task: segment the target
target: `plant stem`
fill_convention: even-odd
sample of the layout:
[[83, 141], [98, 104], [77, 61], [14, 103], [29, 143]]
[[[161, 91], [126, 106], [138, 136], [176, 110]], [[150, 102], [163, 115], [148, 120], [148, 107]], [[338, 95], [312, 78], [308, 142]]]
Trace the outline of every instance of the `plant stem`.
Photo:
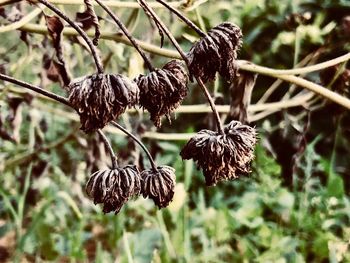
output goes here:
[[140, 47], [136, 41], [133, 37], [129, 32], [127, 28], [117, 16], [113, 14], [112, 10], [99, 0], [95, 0], [112, 18], [119, 27], [123, 32], [130, 42], [135, 48], [141, 56], [143, 59], [146, 65], [150, 71], [154, 71], [154, 68], [145, 53]]
[[269, 68], [257, 65], [254, 64], [248, 61], [240, 60], [237, 61], [240, 69], [245, 70], [251, 71], [262, 74], [267, 75], [297, 75], [309, 73], [327, 68], [347, 61], [350, 59], [350, 52], [347, 53], [337, 58], [336, 58], [320, 63], [310, 66], [298, 68], [283, 70]]
[[[177, 41], [171, 33], [170, 31], [161, 20], [158, 16], [153, 10], [153, 9], [149, 7], [146, 1], [142, 0], [137, 0], [143, 8], [151, 14], [154, 20], [156, 20], [175, 47], [188, 67], [189, 63], [188, 59], [186, 55]], [[217, 128], [220, 133], [220, 134], [224, 134], [224, 131], [223, 126], [220, 119], [220, 116], [216, 108], [216, 106], [208, 90], [201, 79], [202, 78], [196, 77], [196, 79], [198, 83], [205, 95], [207, 99], [214, 114], [214, 116], [216, 120]]]
[[127, 130], [122, 126], [117, 123], [118, 122], [112, 121], [111, 124], [113, 125], [130, 137], [143, 149], [147, 156], [151, 164], [153, 170], [157, 171], [157, 166], [153, 158], [147, 148], [141, 141], [140, 139], [139, 139], [134, 135]]
[[196, 77], [196, 79], [200, 87], [204, 93], [208, 101], [212, 111], [216, 120], [218, 131], [219, 129], [220, 134], [224, 135], [224, 131], [223, 126], [220, 119], [220, 116], [214, 101], [211, 96], [208, 90], [203, 82], [200, 77]]
[[68, 106], [71, 106], [69, 101], [68, 99], [45, 90], [37, 86], [35, 86], [26, 82], [19, 80], [16, 79], [7, 75], [1, 74], [0, 75], [0, 79], [29, 89], [38, 93], [45, 96], [57, 101]]
[[36, 0], [41, 3], [50, 9], [63, 19], [76, 30], [79, 34], [85, 41], [89, 47], [93, 56], [96, 66], [98, 73], [100, 74], [104, 72], [103, 67], [102, 61], [98, 55], [98, 52], [96, 48], [93, 43], [85, 32], [72, 20], [67, 16], [60, 10], [46, 0]]
[[284, 80], [291, 82], [299, 86], [303, 87], [320, 95], [323, 97], [328, 99], [350, 110], [350, 100], [345, 97], [340, 95], [337, 93], [327, 89], [322, 86], [307, 80], [295, 76], [285, 75], [271, 75], [278, 78]]
[[103, 132], [101, 129], [96, 130], [102, 139], [105, 145], [106, 146], [111, 158], [112, 168], [113, 169], [118, 169], [117, 158], [109, 141], [107, 137]]
[[155, 0], [160, 3], [173, 13], [176, 15], [191, 28], [200, 36], [203, 37], [207, 36], [206, 35], [202, 30], [189, 19], [186, 17], [175, 8], [170, 5], [166, 2], [162, 0]]

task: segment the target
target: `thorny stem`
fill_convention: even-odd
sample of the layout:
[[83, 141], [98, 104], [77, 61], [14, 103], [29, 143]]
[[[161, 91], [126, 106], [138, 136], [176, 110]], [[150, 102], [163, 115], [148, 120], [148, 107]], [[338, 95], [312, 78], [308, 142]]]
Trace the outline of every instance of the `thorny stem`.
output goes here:
[[99, 0], [95, 0], [112, 18], [132, 44], [141, 56], [143, 59], [146, 65], [150, 71], [154, 71], [154, 68], [145, 53], [140, 47], [133, 36], [130, 34], [127, 28], [118, 17], [114, 14], [113, 13], [111, 9]]
[[206, 36], [205, 32], [204, 32], [196, 25], [189, 19], [186, 17], [175, 8], [170, 5], [166, 2], [162, 0], [155, 0], [160, 3], [173, 13], [176, 15], [191, 28], [196, 32], [199, 36], [204, 37]]
[[114, 169], [118, 168], [117, 159], [117, 158], [109, 141], [107, 137], [103, 132], [101, 129], [96, 130], [102, 139], [109, 152], [111, 158], [112, 168]]
[[151, 164], [153, 170], [155, 171], [157, 170], [157, 166], [153, 158], [150, 153], [146, 147], [141, 141], [140, 139], [139, 139], [134, 135], [127, 130], [122, 126], [117, 123], [118, 122], [112, 121], [111, 123], [120, 130], [133, 139], [144, 151], [148, 157], [149, 160]]
[[0, 79], [29, 89], [38, 93], [45, 96], [64, 104], [68, 106], [72, 106], [71, 105], [68, 99], [45, 90], [39, 87], [20, 80], [18, 80], [14, 78], [4, 74], [0, 74]]
[[[189, 64], [189, 63], [188, 59], [186, 55], [179, 44], [170, 31], [161, 20], [158, 16], [153, 10], [154, 9], [150, 8], [146, 1], [142, 0], [137, 0], [140, 4], [142, 8], [149, 12], [152, 16], [154, 20], [156, 20], [175, 47], [185, 62], [188, 68]], [[220, 134], [224, 134], [224, 131], [223, 126], [220, 119], [220, 116], [216, 108], [216, 106], [208, 90], [203, 82], [200, 77], [196, 77], [196, 79], [200, 87], [204, 93], [207, 99], [214, 114], [214, 116], [216, 120], [217, 126], [218, 131], [219, 130]]]
[[98, 55], [98, 52], [96, 48], [93, 43], [85, 32], [72, 20], [67, 16], [60, 10], [46, 0], [36, 0], [39, 2], [45, 5], [63, 19], [77, 31], [85, 41], [89, 47], [93, 56], [96, 66], [98, 73], [100, 74], [104, 72], [102, 61]]

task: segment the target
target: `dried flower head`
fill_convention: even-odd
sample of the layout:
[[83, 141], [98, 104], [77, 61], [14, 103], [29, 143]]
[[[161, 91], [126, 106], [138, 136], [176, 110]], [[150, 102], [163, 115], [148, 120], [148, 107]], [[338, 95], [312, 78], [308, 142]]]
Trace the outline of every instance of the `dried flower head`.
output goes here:
[[136, 166], [129, 165], [123, 168], [110, 169], [94, 172], [96, 173], [92, 174], [86, 185], [86, 191], [89, 197], [93, 199], [95, 204], [102, 203], [103, 205], [103, 212], [106, 213], [113, 211], [117, 214], [125, 203], [132, 197], [140, 195], [141, 187], [141, 179], [140, 174]]
[[173, 60], [164, 65], [162, 69], [157, 69], [147, 75], [141, 75], [136, 78], [135, 81], [138, 85], [140, 89], [140, 106], [150, 112], [151, 118], [156, 127], [161, 127], [161, 118], [164, 114], [170, 119], [170, 113], [179, 106], [184, 98], [187, 94], [188, 90], [187, 86], [188, 82], [188, 75], [182, 63], [175, 60]]
[[191, 78], [194, 76], [199, 77], [205, 82], [214, 80], [216, 72], [218, 72], [225, 78], [231, 80], [236, 76], [237, 66], [235, 62], [237, 57], [237, 52], [241, 46], [242, 42], [242, 34], [241, 30], [237, 25], [227, 22], [218, 25], [208, 31], [207, 35], [196, 42], [187, 55], [189, 62], [189, 67]]
[[167, 166], [160, 166], [155, 170], [151, 169], [145, 170], [141, 173], [142, 183], [142, 195], [146, 198], [148, 197], [152, 199], [159, 208], [163, 208], [169, 205], [173, 198], [174, 194], [174, 190], [176, 182], [175, 169], [171, 167]]
[[69, 100], [80, 116], [82, 125], [81, 129], [87, 132], [93, 131], [104, 127], [109, 122], [115, 119], [125, 111], [127, 107], [133, 106], [138, 103], [139, 92], [138, 85], [126, 77], [119, 74], [96, 74], [94, 75], [86, 76], [78, 79], [69, 85], [70, 93]]
[[243, 125], [238, 121], [233, 121], [224, 127], [224, 134], [208, 130], [202, 130], [187, 143], [180, 153], [183, 159], [192, 159], [197, 163], [198, 167], [202, 169], [208, 186], [214, 185], [218, 182], [224, 180], [235, 179], [241, 174], [245, 174], [250, 172], [250, 163], [254, 157], [254, 148], [257, 140], [255, 129], [247, 125]]

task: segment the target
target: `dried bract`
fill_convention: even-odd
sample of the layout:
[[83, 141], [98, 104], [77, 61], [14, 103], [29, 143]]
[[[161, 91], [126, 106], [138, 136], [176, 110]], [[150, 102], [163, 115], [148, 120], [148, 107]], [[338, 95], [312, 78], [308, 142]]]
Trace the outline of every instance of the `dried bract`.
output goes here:
[[164, 65], [162, 69], [157, 69], [147, 75], [141, 75], [136, 78], [135, 81], [138, 85], [140, 89], [140, 106], [150, 112], [151, 118], [156, 127], [161, 127], [161, 117], [165, 114], [169, 120], [170, 118], [170, 113], [179, 106], [187, 94], [188, 90], [187, 86], [188, 82], [188, 75], [182, 63], [175, 60], [173, 60]]
[[95, 204], [103, 203], [103, 212], [106, 213], [113, 211], [117, 214], [125, 203], [132, 197], [140, 195], [141, 187], [141, 179], [140, 174], [136, 166], [129, 165], [123, 168], [110, 169], [98, 171], [92, 174], [86, 185], [86, 191], [89, 197], [93, 199]]
[[78, 79], [69, 85], [70, 93], [69, 100], [80, 116], [82, 127], [80, 128], [86, 132], [90, 132], [104, 127], [109, 122], [115, 119], [125, 111], [127, 107], [131, 107], [137, 104], [139, 96], [139, 90], [137, 84], [126, 77], [119, 74], [95, 74]]
[[254, 148], [257, 141], [255, 129], [247, 125], [243, 125], [238, 121], [233, 121], [225, 126], [223, 135], [213, 131], [207, 130], [202, 130], [187, 143], [180, 153], [183, 159], [192, 159], [197, 163], [198, 167], [202, 169], [208, 186], [214, 185], [218, 182], [224, 180], [235, 179], [241, 174], [246, 174], [250, 172], [250, 164], [254, 157]]
[[152, 169], [148, 170], [144, 170], [141, 174], [142, 180], [142, 195], [146, 198], [148, 197], [152, 199], [159, 208], [163, 208], [168, 206], [173, 199], [174, 194], [174, 190], [176, 182], [175, 169], [171, 167], [167, 166], [159, 166], [156, 171]]
[[237, 67], [236, 63], [237, 53], [242, 44], [242, 34], [241, 30], [237, 25], [227, 22], [218, 25], [210, 30], [205, 37], [201, 38], [198, 42], [196, 42], [187, 55], [189, 62], [189, 67], [191, 78], [196, 77], [200, 77], [205, 82], [207, 82], [215, 79], [216, 72], [219, 72], [221, 76], [231, 81], [236, 75]]

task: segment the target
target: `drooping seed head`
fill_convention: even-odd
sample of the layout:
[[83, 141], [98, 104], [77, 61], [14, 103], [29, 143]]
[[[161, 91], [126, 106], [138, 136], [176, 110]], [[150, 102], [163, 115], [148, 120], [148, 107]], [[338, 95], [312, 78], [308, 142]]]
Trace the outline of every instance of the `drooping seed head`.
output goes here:
[[237, 69], [236, 60], [238, 51], [242, 44], [242, 34], [241, 30], [237, 25], [227, 22], [218, 25], [208, 31], [207, 35], [195, 43], [187, 55], [189, 62], [190, 77], [200, 77], [205, 82], [214, 80], [216, 72], [219, 72], [222, 77], [231, 81], [236, 75]]
[[193, 159], [196, 163], [198, 167], [202, 169], [208, 186], [215, 185], [220, 181], [224, 180], [235, 179], [241, 174], [246, 174], [250, 172], [250, 164], [254, 157], [254, 148], [257, 141], [255, 129], [247, 125], [243, 125], [237, 121], [233, 121], [225, 126], [223, 135], [213, 131], [207, 130], [203, 130], [197, 133], [185, 146], [180, 153], [183, 159]]
[[139, 195], [141, 190], [141, 179], [140, 174], [136, 166], [129, 165], [122, 168], [110, 169], [98, 171], [92, 174], [86, 185], [86, 191], [88, 196], [93, 199], [95, 204], [103, 203], [103, 212], [106, 213], [113, 211], [117, 214], [125, 203], [132, 197]]
[[170, 113], [179, 106], [187, 94], [188, 90], [187, 86], [188, 82], [188, 75], [182, 63], [175, 60], [173, 60], [164, 65], [162, 69], [157, 69], [147, 75], [141, 75], [136, 78], [135, 81], [138, 85], [140, 89], [140, 105], [150, 113], [152, 122], [159, 128], [161, 125], [161, 118], [164, 114], [170, 121]]
[[71, 83], [69, 86], [70, 91], [69, 100], [80, 116], [82, 127], [80, 128], [86, 132], [90, 132], [104, 127], [109, 122], [115, 119], [125, 111], [127, 107], [135, 106], [138, 102], [139, 96], [139, 89], [135, 82], [120, 74], [96, 74], [94, 75], [86, 76], [78, 79]]
[[171, 167], [167, 166], [160, 166], [155, 170], [151, 169], [141, 172], [142, 184], [142, 195], [146, 198], [148, 197], [152, 199], [159, 208], [163, 208], [168, 206], [173, 199], [174, 194], [174, 190], [176, 182], [175, 169]]

